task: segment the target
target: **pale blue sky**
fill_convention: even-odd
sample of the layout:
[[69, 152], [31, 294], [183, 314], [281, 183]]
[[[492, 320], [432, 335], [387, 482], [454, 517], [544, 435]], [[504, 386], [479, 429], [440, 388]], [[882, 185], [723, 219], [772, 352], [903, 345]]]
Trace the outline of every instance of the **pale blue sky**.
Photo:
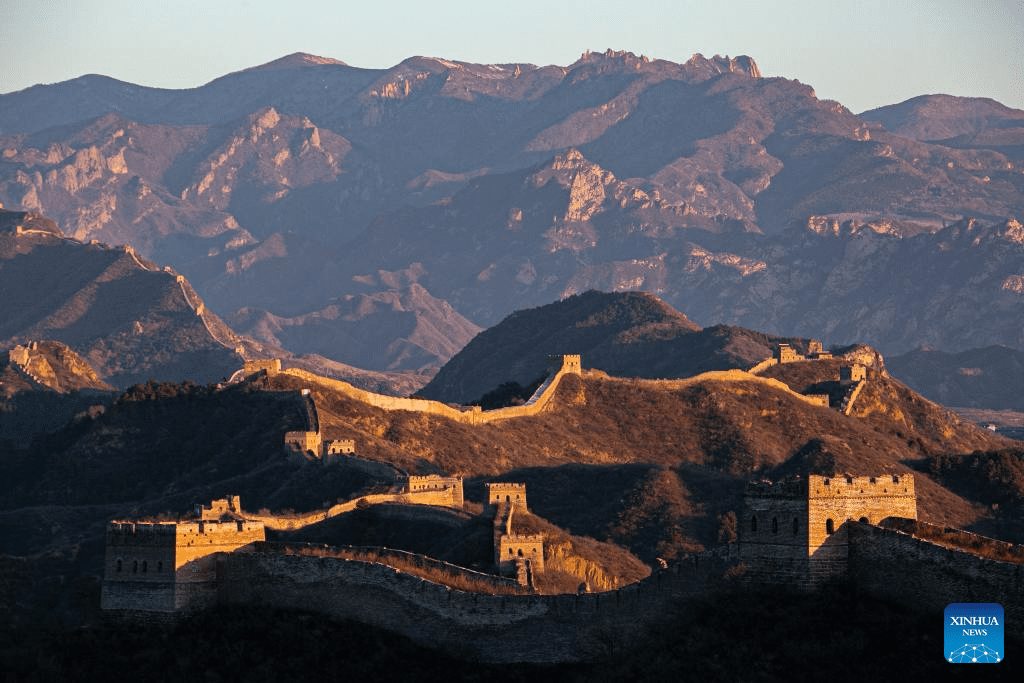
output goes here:
[[836, 99], [856, 112], [930, 93], [990, 97], [1024, 110], [1024, 0], [795, 0], [784, 2], [741, 0], [617, 0], [522, 0], [500, 3], [463, 0], [350, 2], [310, 0], [164, 0], [0, 0], [0, 94], [95, 72], [142, 85], [174, 88], [195, 87], [224, 74], [300, 51], [338, 59], [357, 67], [387, 68], [414, 54], [483, 63], [512, 62], [569, 65], [585, 50], [623, 49], [654, 58], [684, 61], [695, 53], [752, 56], [765, 76], [785, 76], [812, 85], [821, 99]]

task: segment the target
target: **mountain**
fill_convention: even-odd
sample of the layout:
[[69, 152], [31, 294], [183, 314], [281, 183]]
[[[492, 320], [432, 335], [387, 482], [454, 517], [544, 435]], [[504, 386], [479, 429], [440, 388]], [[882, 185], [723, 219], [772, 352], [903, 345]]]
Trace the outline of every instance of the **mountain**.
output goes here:
[[888, 359], [889, 368], [913, 389], [932, 399], [945, 405], [969, 408], [982, 407], [999, 410], [1024, 411], [1024, 398], [1020, 394], [1019, 387], [1024, 386], [1024, 352], [1001, 346], [967, 350], [957, 353], [948, 353], [933, 349], [921, 348]]
[[[720, 322], [786, 336], [823, 336], [826, 344], [870, 343], [894, 353], [927, 344], [952, 350], [990, 344], [1021, 347], [1020, 330], [1004, 322], [1020, 316], [1020, 245], [1012, 236], [1024, 205], [1017, 134], [1023, 113], [989, 101], [931, 97], [858, 116], [794, 80], [763, 77], [752, 59], [696, 56], [682, 64], [611, 51], [585, 54], [570, 66], [486, 65], [414, 56], [389, 69], [364, 69], [300, 53], [187, 90], [157, 90], [92, 76], [0, 95], [0, 200], [11, 207], [45, 212], [77, 239], [132, 244], [140, 255], [182, 272], [217, 314], [250, 324], [300, 354], [316, 354], [376, 371], [437, 366], [474, 326], [491, 326], [515, 310], [593, 289], [650, 291], [706, 327]], [[320, 326], [345, 302], [403, 298], [377, 274], [414, 271], [423, 293], [412, 333], [402, 324], [386, 344], [373, 324], [329, 331]], [[317, 342], [324, 334], [339, 341], [329, 349]], [[394, 353], [367, 353], [394, 343]], [[952, 285], [942, 271], [955, 263]]]
[[[0, 608], [14, 638], [3, 654], [23, 651], [40, 629], [66, 633], [97, 622], [106, 522], [115, 518], [162, 517], [225, 494], [241, 494], [246, 510], [311, 511], [379, 489], [381, 467], [369, 473], [364, 460], [323, 466], [287, 457], [281, 448], [285, 432], [308, 427], [306, 391], [316, 404], [324, 437], [354, 439], [359, 458], [392, 464], [411, 473], [456, 472], [464, 476], [468, 509], [444, 522], [439, 513], [379, 510], [315, 530], [332, 542], [350, 532], [352, 541], [422, 549], [448, 533], [483, 548], [492, 530], [491, 522], [469, 515], [483, 498], [485, 481], [527, 482], [531, 510], [567, 534], [604, 539], [592, 547], [614, 544], [651, 564], [718, 544], [723, 519], [739, 509], [748, 480], [794, 473], [914, 474], [920, 519], [937, 524], [964, 527], [998, 538], [1021, 540], [1019, 452], [1009, 440], [964, 422], [888, 376], [878, 355], [868, 351], [868, 380], [848, 414], [807, 401], [801, 393], [836, 381], [842, 359], [790, 363], [770, 369], [770, 378], [737, 371], [666, 381], [611, 376], [594, 370], [563, 377], [551, 401], [539, 414], [476, 425], [414, 410], [386, 410], [359, 399], [333, 381], [287, 370], [220, 386], [150, 382], [132, 387], [103, 410], [93, 410], [25, 447], [0, 448], [6, 483], [0, 491], [0, 556], [6, 581], [0, 587]], [[650, 296], [590, 294], [575, 297], [577, 312], [587, 300], [617, 299], [616, 305], [591, 305], [591, 324], [614, 337], [614, 330], [661, 329], [681, 337], [700, 334], [687, 319]], [[251, 622], [263, 630], [266, 614]]]
[[121, 387], [150, 378], [188, 378], [203, 382], [217, 380], [232, 373], [240, 364], [233, 333], [206, 308], [184, 278], [140, 258], [130, 247], [114, 248], [98, 244], [85, 244], [51, 231], [16, 226], [16, 230], [0, 233], [0, 288], [9, 303], [0, 317], [0, 346], [9, 347], [26, 340], [53, 339], [64, 343], [85, 359], [105, 381]]
[[771, 356], [780, 341], [805, 346], [805, 340], [774, 337], [745, 329], [720, 326], [703, 329], [652, 294], [637, 292], [606, 293], [590, 291], [544, 306], [515, 312], [497, 325], [479, 334], [444, 366], [417, 395], [445, 402], [469, 404], [502, 384], [514, 383], [523, 387], [537, 386], [547, 364], [547, 355], [583, 354], [587, 367], [624, 377], [682, 378], [713, 370], [746, 369]]
[[320, 310], [287, 318], [263, 310], [241, 309], [229, 318], [235, 329], [263, 343], [327, 357], [345, 356], [356, 367], [383, 368], [388, 371], [433, 372], [462, 348], [481, 329], [460, 315], [446, 302], [431, 296], [416, 280], [416, 269], [409, 269], [400, 273], [378, 273], [376, 277], [363, 279], [369, 291], [341, 297]]
[[885, 106], [861, 113], [860, 118], [871, 121], [878, 121], [889, 131], [898, 135], [922, 141], [942, 141], [947, 145], [961, 147], [969, 140], [976, 143], [970, 146], [996, 149], [1017, 160], [1021, 159], [1019, 146], [1024, 142], [1024, 112], [1012, 109], [988, 98], [970, 98], [945, 95], [927, 95], [913, 98], [898, 104]]

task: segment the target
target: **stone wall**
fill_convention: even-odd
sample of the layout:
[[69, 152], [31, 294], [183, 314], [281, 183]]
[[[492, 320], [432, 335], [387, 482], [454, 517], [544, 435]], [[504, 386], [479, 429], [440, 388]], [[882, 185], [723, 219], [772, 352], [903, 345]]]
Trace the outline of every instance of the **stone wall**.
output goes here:
[[730, 559], [713, 553], [696, 556], [633, 585], [611, 592], [544, 596], [504, 596], [462, 592], [393, 569], [385, 565], [341, 559], [265, 553], [235, 554], [219, 556], [221, 581], [218, 595], [220, 602], [304, 610], [339, 619], [351, 619], [400, 633], [427, 647], [437, 647], [462, 659], [498, 662], [562, 662], [594, 658], [612, 648], [626, 648], [643, 636], [645, 623], [656, 619], [682, 596], [702, 594], [719, 586]]
[[446, 488], [374, 494], [370, 494], [323, 509], [302, 514], [286, 515], [265, 514], [246, 512], [245, 517], [250, 520], [260, 521], [267, 529], [282, 531], [296, 530], [354, 510], [361, 505], [392, 504], [423, 505], [462, 508], [461, 488], [449, 487]]
[[778, 359], [774, 357], [770, 357], [760, 362], [748, 370], [749, 373], [755, 375], [759, 374], [768, 368], [778, 365]]
[[332, 455], [329, 459], [329, 463], [355, 468], [373, 477], [389, 482], [394, 482], [408, 475], [405, 471], [389, 463], [363, 458], [350, 453]]
[[378, 394], [357, 388], [346, 382], [318, 376], [298, 368], [288, 368], [282, 372], [307, 382], [317, 384], [373, 406], [387, 410], [403, 410], [441, 416], [458, 422], [472, 424], [483, 424], [494, 421], [536, 415], [545, 408], [553, 396], [562, 377], [568, 374], [581, 374], [579, 356], [565, 356], [566, 360], [558, 370], [549, 376], [530, 399], [522, 405], [486, 411], [482, 411], [478, 406], [461, 409], [439, 402], [423, 399], [395, 397]]
[[856, 400], [859, 396], [867, 382], [862, 380], [853, 384], [849, 385], [850, 389], [843, 397], [840, 404], [840, 410], [845, 415], [851, 415]]
[[967, 552], [947, 548], [896, 530], [853, 522], [849, 525], [850, 547], [850, 574], [859, 590], [871, 595], [940, 614], [950, 602], [994, 602], [1003, 606], [1008, 623], [1024, 624], [1024, 565], [982, 558]]

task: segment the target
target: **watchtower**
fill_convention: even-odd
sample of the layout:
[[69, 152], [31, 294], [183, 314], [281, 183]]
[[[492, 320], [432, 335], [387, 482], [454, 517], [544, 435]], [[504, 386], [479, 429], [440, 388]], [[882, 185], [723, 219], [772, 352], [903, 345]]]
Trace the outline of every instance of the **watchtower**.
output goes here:
[[570, 354], [566, 355], [548, 355], [548, 362], [551, 369], [555, 372], [560, 371], [571, 374], [581, 374], [581, 356], [578, 354]]
[[324, 442], [324, 454], [327, 456], [342, 454], [354, 454], [355, 450], [356, 444], [354, 439], [344, 439], [340, 440], [328, 440]]
[[840, 368], [840, 385], [847, 386], [866, 380], [866, 369], [864, 365], [856, 363], [848, 366], [844, 366]]
[[237, 495], [205, 505], [197, 505], [198, 518], [167, 522], [112, 521], [107, 526], [104, 577], [101, 592], [101, 606], [103, 610], [126, 613], [136, 612], [167, 613], [208, 606], [214, 601], [216, 593], [216, 553], [232, 552], [266, 538], [263, 522], [223, 517], [226, 512], [241, 513], [241, 505]]
[[322, 455], [322, 438], [320, 433], [316, 431], [293, 431], [286, 433], [284, 439], [286, 447], [303, 455], [311, 453], [313, 458], [320, 458]]
[[459, 508], [463, 507], [464, 501], [463, 481], [461, 477], [451, 477], [433, 474], [429, 475], [411, 475], [407, 477], [406, 486], [406, 493], [414, 496], [419, 499], [428, 501], [433, 500], [442, 505]]
[[510, 507], [524, 512], [528, 511], [526, 496], [526, 487], [525, 483], [513, 483], [498, 482], [494, 483], [487, 483], [488, 493], [488, 504], [498, 507], [502, 502], [507, 503]]
[[[280, 359], [273, 359], [269, 360], [248, 360], [244, 362], [243, 369], [244, 375], [249, 376], [257, 373], [261, 371], [265, 371], [267, 375], [274, 375], [281, 371], [282, 365]], [[180, 278], [183, 276], [177, 276]]]
[[790, 345], [786, 343], [780, 343], [777, 348], [776, 353], [776, 357], [779, 364], [784, 364], [803, 360], [803, 357]]
[[744, 510], [740, 523], [740, 552], [750, 574], [755, 578], [768, 581], [812, 585], [828, 578], [845, 575], [849, 552], [848, 521], [853, 520], [874, 525], [889, 517], [916, 519], [916, 499], [913, 476], [908, 474], [875, 476], [845, 476], [833, 477], [817, 475], [777, 482], [761, 481], [748, 484], [744, 497]]
[[544, 569], [543, 534], [520, 535], [516, 534], [505, 534], [500, 537], [497, 549], [499, 573], [503, 575], [509, 575], [516, 574], [518, 566], [523, 563], [530, 573], [542, 573]]

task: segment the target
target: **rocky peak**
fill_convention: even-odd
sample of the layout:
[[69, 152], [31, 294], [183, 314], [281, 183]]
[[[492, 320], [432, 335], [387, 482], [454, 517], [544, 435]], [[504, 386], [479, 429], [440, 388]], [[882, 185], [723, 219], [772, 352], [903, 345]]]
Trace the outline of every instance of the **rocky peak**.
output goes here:
[[1024, 245], [1024, 224], [1012, 217], [1005, 223], [1001, 232], [1002, 239], [1014, 243]]
[[257, 141], [264, 132], [277, 126], [281, 122], [281, 117], [274, 107], [266, 107], [252, 114], [249, 118], [251, 125], [249, 139], [254, 142]]
[[623, 50], [619, 51], [608, 49], [603, 52], [593, 52], [589, 50], [585, 51], [578, 60], [569, 67], [570, 70], [585, 64], [594, 64], [617, 65], [635, 68], [639, 69], [643, 65], [647, 65], [650, 61], [648, 57], [644, 55], [638, 56], [631, 52]]
[[734, 73], [746, 75], [752, 78], [761, 78], [761, 72], [751, 57], [744, 55], [733, 58], [726, 56], [716, 55], [709, 59], [699, 53], [695, 53], [683, 66], [695, 76], [706, 79], [722, 73]]

